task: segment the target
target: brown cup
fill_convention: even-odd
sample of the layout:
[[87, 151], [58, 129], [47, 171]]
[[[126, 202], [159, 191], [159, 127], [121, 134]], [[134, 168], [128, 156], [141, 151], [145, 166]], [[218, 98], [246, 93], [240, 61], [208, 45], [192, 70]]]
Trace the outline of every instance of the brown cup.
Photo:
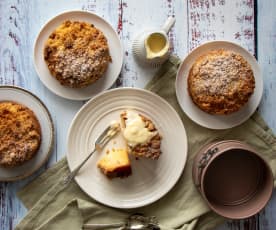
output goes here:
[[227, 140], [212, 143], [205, 146], [199, 151], [194, 160], [193, 169], [193, 176], [194, 182], [201, 194], [208, 204], [210, 208], [218, 214], [227, 218], [234, 219], [240, 219], [247, 218], [254, 215], [264, 208], [271, 196], [273, 191], [273, 175], [271, 169], [264, 159], [251, 147], [242, 142], [234, 140]]

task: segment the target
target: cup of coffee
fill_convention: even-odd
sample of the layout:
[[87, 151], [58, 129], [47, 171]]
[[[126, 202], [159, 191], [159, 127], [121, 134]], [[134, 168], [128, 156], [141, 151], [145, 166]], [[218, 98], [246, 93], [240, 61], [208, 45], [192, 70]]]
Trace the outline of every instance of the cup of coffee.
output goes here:
[[263, 209], [271, 197], [273, 190], [274, 179], [271, 169], [266, 161], [261, 157], [261, 153], [258, 152], [246, 143], [234, 140], [226, 140], [224, 141], [220, 141], [209, 144], [200, 149], [194, 160], [193, 169], [193, 178], [195, 185], [211, 209], [220, 215], [230, 219], [240, 219], [247, 218], [254, 215]]

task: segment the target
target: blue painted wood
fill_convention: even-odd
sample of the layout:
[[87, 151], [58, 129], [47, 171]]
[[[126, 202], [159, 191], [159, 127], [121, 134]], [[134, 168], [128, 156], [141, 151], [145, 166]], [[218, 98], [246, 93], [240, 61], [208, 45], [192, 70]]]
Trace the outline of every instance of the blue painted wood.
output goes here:
[[[276, 134], [276, 74], [276, 23], [276, 0], [263, 1], [259, 0], [258, 5], [257, 11], [258, 15], [257, 27], [258, 31], [257, 41], [258, 45], [258, 60], [261, 66], [264, 79], [264, 92], [260, 107], [260, 111], [266, 121]], [[269, 230], [276, 229], [276, 215], [275, 217], [276, 209], [276, 192], [274, 191], [273, 197], [265, 209], [260, 217], [260, 225], [262, 230]]]

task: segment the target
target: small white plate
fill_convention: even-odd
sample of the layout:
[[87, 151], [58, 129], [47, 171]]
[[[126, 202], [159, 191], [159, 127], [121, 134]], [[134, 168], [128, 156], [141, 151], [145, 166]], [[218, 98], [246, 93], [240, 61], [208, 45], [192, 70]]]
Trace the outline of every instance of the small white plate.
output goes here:
[[[119, 38], [117, 34], [110, 24], [100, 17], [95, 14], [89, 12], [83, 11], [70, 11], [58, 15], [45, 24], [38, 35], [34, 47], [34, 65], [37, 73], [39, 77], [45, 86], [55, 94], [68, 99], [75, 100], [84, 100], [89, 99], [100, 92], [109, 88], [113, 85], [119, 74], [121, 70], [123, 62], [123, 48]], [[47, 65], [44, 59], [44, 49], [45, 43], [51, 33], [62, 23], [67, 20], [82, 21], [89, 23], [94, 24], [96, 28], [100, 29], [104, 34], [107, 39], [110, 53], [112, 61], [109, 65], [107, 70], [104, 76], [100, 79], [94, 83], [84, 88], [79, 89], [66, 87], [61, 85], [54, 77], [52, 77]]]
[[136, 160], [131, 157], [132, 175], [124, 179], [116, 178], [109, 180], [97, 167], [97, 162], [103, 155], [107, 149], [126, 147], [121, 134], [117, 135], [114, 142], [112, 139], [101, 153], [96, 152], [81, 169], [75, 179], [82, 189], [90, 196], [96, 200], [106, 205], [118, 208], [134, 208], [143, 206], [151, 203], [157, 200], [166, 194], [175, 184], [181, 175], [186, 162], [187, 152], [187, 139], [185, 130], [182, 122], [175, 110], [163, 99], [157, 95], [145, 90], [130, 88], [119, 88], [104, 92], [87, 102], [77, 114], [71, 124], [69, 131], [67, 142], [67, 157], [69, 166], [72, 171], [89, 153], [94, 147], [94, 143], [99, 134], [114, 120], [120, 121], [120, 113], [127, 109], [133, 109], [150, 118], [156, 125], [163, 138], [161, 146], [162, 154], [158, 160], [141, 159]]
[[0, 95], [1, 101], [11, 101], [19, 103], [26, 106], [34, 112], [40, 124], [42, 132], [42, 137], [40, 147], [36, 155], [29, 161], [20, 166], [15, 167], [11, 168], [0, 167], [0, 181], [12, 181], [22, 179], [30, 175], [40, 168], [47, 160], [51, 153], [53, 147], [54, 135], [54, 129], [52, 119], [50, 114], [48, 110], [41, 100], [36, 96], [30, 92], [22, 88], [17, 87], [13, 86], [0, 86]]
[[[198, 47], [191, 52], [184, 60], [179, 68], [177, 75], [176, 82], [176, 93], [178, 101], [182, 109], [191, 120], [204, 127], [212, 129], [226, 129], [234, 127], [241, 124], [249, 118], [254, 112], [257, 108], [261, 100], [263, 89], [263, 79], [261, 73], [260, 68], [255, 58], [246, 50], [240, 46], [234, 43], [227, 41], [211, 41], [213, 42], [208, 42]], [[202, 55], [211, 50], [220, 49], [222, 48], [233, 51], [240, 54], [247, 60], [251, 67], [253, 71], [255, 79], [255, 88], [254, 92], [245, 106], [238, 111], [234, 113], [227, 115], [212, 115], [205, 112], [198, 108], [193, 102], [188, 92], [187, 81], [188, 75], [191, 67], [197, 58]]]

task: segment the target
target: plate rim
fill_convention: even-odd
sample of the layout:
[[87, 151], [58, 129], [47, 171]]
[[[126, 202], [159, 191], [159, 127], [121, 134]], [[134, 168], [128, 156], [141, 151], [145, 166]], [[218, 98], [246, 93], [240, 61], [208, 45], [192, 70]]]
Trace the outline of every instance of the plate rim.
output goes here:
[[47, 107], [46, 106], [38, 96], [28, 90], [24, 88], [19, 86], [9, 85], [0, 85], [0, 90], [3, 89], [14, 89], [19, 91], [23, 91], [25, 93], [29, 95], [39, 102], [39, 103], [45, 110], [50, 122], [51, 132], [51, 140], [50, 144], [48, 148], [45, 152], [47, 152], [45, 155], [45, 157], [34, 169], [29, 171], [29, 172], [22, 175], [9, 178], [4, 178], [0, 177], [0, 182], [8, 182], [20, 180], [28, 177], [33, 174], [38, 170], [47, 162], [50, 157], [54, 146], [55, 132], [53, 120], [51, 115]]
[[[176, 76], [175, 85], [176, 97], [182, 111], [194, 122], [202, 127], [207, 128], [213, 130], [224, 130], [236, 127], [237, 126], [242, 124], [248, 120], [254, 113], [257, 109], [261, 102], [264, 88], [264, 83], [261, 68], [258, 62], [254, 56], [246, 49], [240, 45], [232, 41], [228, 40], [215, 40], [211, 41], [208, 41], [204, 42], [195, 48], [186, 55], [181, 63], [178, 68]], [[250, 58], [254, 59], [255, 65], [256, 63], [255, 68], [258, 70], [260, 78], [261, 84], [259, 87], [260, 92], [260, 96], [254, 104], [255, 109], [254, 110], [254, 111], [243, 116], [243, 118], [239, 122], [235, 122], [235, 124], [227, 125], [227, 127], [214, 127], [211, 125], [207, 124], [207, 122], [203, 124], [194, 119], [186, 110], [180, 97], [180, 88], [183, 89], [183, 87], [179, 87], [180, 75], [181, 69], [182, 69], [185, 62], [192, 54], [200, 49], [202, 49], [202, 47], [211, 45], [216, 43], [221, 44], [229, 44], [238, 48], [239, 49], [243, 50]], [[215, 116], [213, 115], [207, 114], [207, 115], [211, 116]]]
[[[88, 195], [90, 197], [100, 203], [109, 207], [121, 209], [125, 210], [137, 208], [144, 207], [153, 203], [159, 200], [163, 197], [170, 192], [177, 183], [182, 175], [186, 166], [188, 157], [188, 138], [186, 129], [182, 120], [180, 116], [171, 104], [163, 98], [157, 94], [146, 89], [137, 88], [131, 87], [120, 87], [118, 88], [110, 89], [102, 92], [98, 94], [94, 97], [90, 99], [87, 103], [85, 103], [75, 115], [71, 122], [70, 126], [69, 126], [67, 134], [66, 149], [68, 149], [69, 144], [69, 137], [76, 119], [77, 119], [80, 113], [91, 103], [95, 100], [96, 100], [103, 95], [114, 92], [115, 91], [124, 91], [131, 90], [138, 91], [144, 93], [150, 94], [150, 95], [162, 100], [172, 111], [180, 122], [182, 127], [185, 134], [184, 141], [185, 139], [185, 144], [186, 148], [184, 152], [185, 152], [185, 156], [183, 162], [181, 166], [181, 171], [174, 182], [171, 186], [166, 188], [162, 194], [148, 202], [142, 202], [142, 204], [133, 205], [123, 206], [108, 204], [108, 202], [103, 202], [103, 201], [91, 196], [88, 192], [83, 189], [82, 185], [80, 185], [78, 181], [74, 178], [75, 182], [78, 184], [82, 191]], [[66, 151], [66, 156], [69, 170], [71, 171], [73, 170], [72, 165], [70, 167], [70, 163], [68, 159], [68, 151]]]
[[104, 88], [100, 93], [109, 89], [112, 87], [118, 78], [122, 70], [123, 65], [124, 61], [124, 48], [123, 43], [116, 31], [109, 22], [99, 15], [93, 12], [92, 12], [85, 10], [74, 9], [72, 10], [66, 10], [59, 13], [50, 18], [44, 23], [41, 26], [33, 44], [32, 60], [35, 70], [36, 74], [45, 87], [54, 94], [58, 96], [69, 100], [80, 101], [89, 100], [99, 93], [91, 95], [87, 97], [81, 97], [76, 98], [71, 96], [65, 96], [56, 91], [51, 88], [48, 87], [41, 78], [38, 69], [39, 69], [37, 65], [36, 64], [35, 56], [37, 43], [43, 31], [52, 21], [61, 16], [65, 14], [74, 14], [76, 13], [87, 14], [94, 17], [98, 18], [106, 23], [114, 33], [119, 42], [120, 46], [120, 56], [122, 60], [121, 61], [119, 71], [117, 75], [109, 86]]

